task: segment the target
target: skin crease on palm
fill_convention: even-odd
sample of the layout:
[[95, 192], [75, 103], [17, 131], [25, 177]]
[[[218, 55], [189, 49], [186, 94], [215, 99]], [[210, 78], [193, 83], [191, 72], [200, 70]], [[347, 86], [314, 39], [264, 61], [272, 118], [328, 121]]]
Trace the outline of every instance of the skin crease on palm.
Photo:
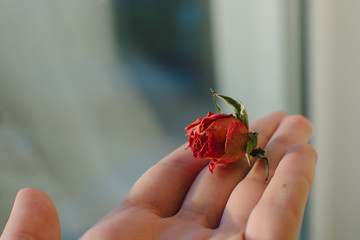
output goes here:
[[[308, 120], [299, 115], [287, 115], [281, 112], [274, 112], [252, 123], [249, 130], [259, 132], [259, 146], [265, 149], [266, 155], [270, 160], [270, 178], [268, 182], [264, 181], [266, 163], [260, 160], [250, 169], [246, 160], [230, 164], [219, 164], [212, 175], [207, 168], [209, 160], [194, 159], [190, 150], [185, 150], [186, 144], [180, 147], [153, 166], [136, 182], [124, 200], [96, 224], [81, 236], [80, 240], [117, 239], [269, 239], [283, 240], [296, 239], [299, 232], [304, 210], [314, 177], [317, 155], [314, 149], [307, 143], [312, 134], [312, 127]], [[17, 195], [11, 215], [0, 239], [4, 240], [21, 239], [61, 239], [59, 219], [53, 202], [47, 195], [36, 189], [22, 189]]]

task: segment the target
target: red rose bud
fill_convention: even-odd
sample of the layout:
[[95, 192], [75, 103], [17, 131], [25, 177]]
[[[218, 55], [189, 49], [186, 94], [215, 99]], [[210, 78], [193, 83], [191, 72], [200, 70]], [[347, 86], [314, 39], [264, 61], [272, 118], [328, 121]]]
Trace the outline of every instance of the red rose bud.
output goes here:
[[[208, 158], [212, 160], [209, 165], [209, 169], [212, 174], [217, 164], [222, 163], [232, 163], [240, 160], [246, 158], [251, 168], [252, 165], [251, 158], [262, 159], [266, 160], [266, 171], [267, 173], [265, 181], [267, 181], [269, 176], [269, 159], [264, 155], [265, 151], [257, 146], [258, 142], [257, 140], [258, 134], [257, 132], [249, 132], [248, 127], [248, 119], [247, 112], [244, 105], [239, 99], [235, 99], [222, 95], [220, 95], [211, 89], [214, 103], [219, 112], [217, 115], [209, 112], [205, 118], [199, 118], [185, 128], [188, 137], [189, 145], [195, 158]], [[216, 97], [220, 98], [234, 109], [235, 115], [221, 113], [221, 109], [216, 101]]]
[[188, 148], [191, 148], [195, 158], [208, 158], [212, 160], [209, 165], [209, 169], [212, 173], [216, 165], [220, 163], [232, 163], [245, 158], [247, 143], [251, 136], [245, 124], [237, 118], [231, 114], [224, 114], [220, 113], [216, 114], [209, 112], [205, 118], [200, 118], [188, 125], [185, 129], [187, 133], [189, 144]]

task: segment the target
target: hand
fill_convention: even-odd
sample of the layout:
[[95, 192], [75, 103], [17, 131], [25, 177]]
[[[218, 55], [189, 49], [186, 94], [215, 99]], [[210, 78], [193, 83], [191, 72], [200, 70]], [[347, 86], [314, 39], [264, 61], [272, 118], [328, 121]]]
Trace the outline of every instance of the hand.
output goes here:
[[[127, 196], [118, 206], [82, 236], [80, 240], [103, 239], [222, 239], [296, 239], [301, 224], [305, 206], [313, 181], [317, 156], [316, 152], [307, 142], [312, 134], [311, 124], [299, 115], [287, 116], [283, 113], [274, 113], [256, 121], [250, 126], [250, 130], [259, 132], [259, 146], [265, 149], [266, 155], [270, 160], [270, 179], [268, 183], [264, 182], [266, 174], [266, 162], [258, 160], [250, 170], [246, 160], [229, 165], [219, 165], [212, 175], [207, 169], [208, 160], [194, 160], [190, 150], [185, 150], [185, 145], [176, 150], [147, 171], [136, 183]], [[19, 193], [10, 218], [1, 240], [12, 239], [20, 232], [38, 239], [60, 239], [60, 229], [56, 211], [50, 199], [39, 191], [27, 189]], [[30, 226], [26, 223], [32, 218], [26, 217], [27, 213], [38, 217]], [[29, 206], [33, 204], [39, 206], [43, 206], [29, 211]], [[29, 197], [27, 192], [39, 194]]]

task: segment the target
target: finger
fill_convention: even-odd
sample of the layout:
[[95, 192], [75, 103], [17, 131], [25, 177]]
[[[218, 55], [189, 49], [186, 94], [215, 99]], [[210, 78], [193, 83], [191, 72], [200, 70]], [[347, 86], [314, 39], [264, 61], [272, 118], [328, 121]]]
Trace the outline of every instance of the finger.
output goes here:
[[[246, 225], [246, 223], [251, 212], [261, 197], [268, 184], [265, 184], [266, 172], [266, 162], [258, 160], [245, 179], [238, 184], [232, 193], [229, 199], [222, 218], [221, 227], [238, 229]], [[277, 129], [266, 145], [265, 149], [266, 151], [265, 155], [270, 159], [270, 179], [278, 164], [288, 149], [288, 148], [297, 143], [303, 143], [307, 142], [312, 134], [312, 128], [310, 122], [300, 115], [294, 115], [283, 118]]]
[[59, 220], [55, 206], [51, 199], [41, 191], [34, 189], [29, 188], [18, 191], [10, 217], [1, 236], [1, 240], [24, 239], [51, 240], [61, 240], [61, 235]]
[[130, 204], [133, 205], [145, 208], [162, 217], [166, 217], [174, 215], [180, 207], [187, 192], [195, 178], [204, 167], [208, 164], [209, 160], [194, 159], [191, 150], [185, 150], [187, 145], [183, 145], [170, 154], [147, 171], [135, 184], [129, 193], [125, 201], [119, 205], [119, 209]]
[[270, 182], [261, 199], [251, 214], [246, 229], [245, 234], [248, 239], [296, 239], [300, 228], [306, 203], [310, 192], [314, 177], [317, 155], [315, 151], [310, 145], [304, 144], [297, 144], [290, 148], [284, 158], [280, 163], [271, 182]]
[[[235, 187], [246, 175], [250, 169], [246, 160], [230, 164], [218, 165], [213, 174], [211, 174], [206, 168], [199, 174], [186, 197], [183, 205], [177, 216], [183, 218], [187, 218], [197, 222], [208, 228], [214, 228], [218, 226], [220, 219], [229, 196]], [[286, 116], [284, 113], [273, 113], [253, 123], [251, 127], [252, 131], [260, 131], [261, 139], [259, 139], [261, 144], [265, 145], [266, 141], [270, 138], [277, 127], [282, 118]]]
[[[270, 139], [273, 135], [278, 126], [285, 117], [287, 117], [287, 114], [283, 112], [275, 112], [270, 114], [263, 118], [257, 120], [250, 124], [250, 131], [253, 132], [257, 132], [259, 133], [258, 138], [258, 146], [264, 149], [264, 148]], [[269, 124], [271, 124], [272, 127], [269, 127]]]
[[[283, 119], [280, 124], [279, 127], [271, 138], [266, 145], [265, 150], [265, 154], [268, 158], [270, 162], [270, 177], [275, 170], [280, 161], [289, 147], [297, 143], [306, 143], [311, 138], [313, 131], [312, 126], [308, 119], [301, 115], [290, 115]], [[261, 181], [264, 177], [266, 169], [266, 161], [260, 161], [257, 161], [249, 174], [248, 178], [254, 178]]]

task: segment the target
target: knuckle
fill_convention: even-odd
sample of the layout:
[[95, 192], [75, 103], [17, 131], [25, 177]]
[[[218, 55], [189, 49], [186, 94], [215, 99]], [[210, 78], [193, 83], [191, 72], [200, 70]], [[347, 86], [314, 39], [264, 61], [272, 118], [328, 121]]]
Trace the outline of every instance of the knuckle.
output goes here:
[[313, 132], [313, 128], [311, 123], [307, 118], [302, 115], [298, 114], [294, 115], [292, 115], [288, 116], [283, 119], [283, 122], [289, 125], [290, 125], [291, 128], [301, 129], [302, 131], [306, 131], [310, 136]]
[[312, 145], [311, 145], [307, 143], [298, 143], [291, 147], [291, 149], [292, 151], [301, 152], [305, 154], [316, 161], [317, 161], [318, 157], [318, 153], [317, 152]]

